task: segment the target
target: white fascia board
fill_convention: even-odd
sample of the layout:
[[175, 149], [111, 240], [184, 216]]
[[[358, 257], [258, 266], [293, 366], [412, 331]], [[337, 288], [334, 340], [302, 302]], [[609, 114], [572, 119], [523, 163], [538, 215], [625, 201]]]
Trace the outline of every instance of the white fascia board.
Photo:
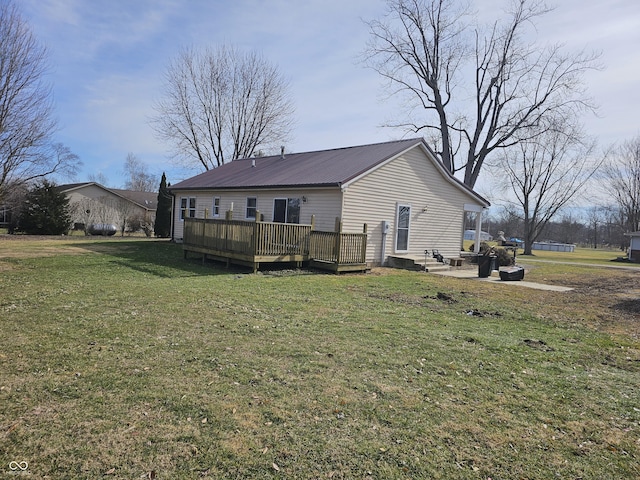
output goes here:
[[471, 212], [479, 213], [483, 211], [486, 207], [480, 206], [482, 205], [472, 204], [464, 204], [464, 211]]

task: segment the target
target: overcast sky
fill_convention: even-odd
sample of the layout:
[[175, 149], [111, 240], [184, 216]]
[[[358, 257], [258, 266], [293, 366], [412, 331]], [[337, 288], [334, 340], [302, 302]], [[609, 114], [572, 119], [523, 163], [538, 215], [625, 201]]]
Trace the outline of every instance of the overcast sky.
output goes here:
[[[370, 35], [363, 21], [379, 18], [384, 11], [384, 0], [16, 0], [38, 39], [48, 47], [52, 66], [50, 80], [53, 84], [60, 130], [56, 138], [81, 157], [84, 167], [76, 180], [85, 182], [91, 174], [104, 173], [110, 187], [122, 187], [121, 171], [129, 151], [149, 166], [152, 173], [160, 175], [165, 170], [172, 184], [196, 172], [179, 171], [167, 155], [168, 147], [155, 138], [148, 121], [154, 114], [153, 103], [160, 98], [164, 71], [168, 63], [185, 46], [201, 47], [225, 43], [262, 52], [289, 79], [296, 112], [294, 134], [286, 146], [288, 151], [297, 152], [363, 144], [400, 138], [404, 132], [379, 127], [399, 112], [399, 99], [385, 100], [380, 76], [360, 63], [360, 56]], [[557, 8], [538, 24], [539, 41], [564, 43], [569, 50], [584, 49], [601, 51], [602, 71], [588, 73], [586, 80], [589, 92], [600, 107], [599, 118], [584, 119], [590, 133], [598, 137], [601, 145], [624, 141], [640, 133], [637, 120], [640, 107], [640, 0], [557, 0]], [[499, 18], [506, 2], [499, 0], [475, 0], [482, 19]]]

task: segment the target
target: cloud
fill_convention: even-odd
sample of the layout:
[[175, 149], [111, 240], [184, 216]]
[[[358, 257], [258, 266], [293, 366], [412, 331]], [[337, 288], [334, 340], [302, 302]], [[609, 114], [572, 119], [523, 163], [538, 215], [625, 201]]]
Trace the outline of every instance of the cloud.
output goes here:
[[[129, 151], [148, 162], [166, 162], [167, 147], [156, 140], [148, 123], [154, 101], [160, 96], [164, 69], [181, 48], [187, 46], [201, 47], [227, 43], [262, 52], [289, 79], [296, 109], [297, 127], [288, 150], [301, 151], [365, 143], [399, 137], [401, 132], [378, 127], [401, 111], [401, 99], [393, 97], [381, 103], [381, 77], [357, 62], [368, 40], [368, 29], [362, 20], [380, 18], [386, 8], [384, 0], [309, 0], [302, 2], [287, 0], [246, 0], [224, 1], [196, 0], [21, 0], [22, 7], [36, 35], [50, 49], [53, 65], [52, 76], [61, 124], [60, 138], [85, 161], [85, 173], [119, 167]], [[632, 106], [639, 103], [638, 83], [640, 54], [636, 47], [640, 42], [640, 3], [626, 0], [562, 0], [555, 10], [540, 20], [537, 32], [540, 42], [565, 43], [570, 50], [586, 48], [600, 50], [605, 69], [585, 76], [590, 92], [601, 106], [601, 118], [585, 119], [590, 129], [606, 142], [621, 140], [633, 134], [637, 124]], [[478, 17], [488, 22], [500, 15], [506, 0], [477, 0]]]

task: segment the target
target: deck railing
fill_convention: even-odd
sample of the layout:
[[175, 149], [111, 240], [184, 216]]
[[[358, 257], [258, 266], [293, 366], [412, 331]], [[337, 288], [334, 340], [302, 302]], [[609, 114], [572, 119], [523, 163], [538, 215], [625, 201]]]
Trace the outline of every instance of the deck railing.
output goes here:
[[185, 218], [183, 240], [184, 245], [189, 245], [224, 252], [233, 252], [248, 255], [254, 255], [254, 243], [253, 239], [255, 223], [251, 222], [228, 220], [210, 220], [194, 218]]
[[324, 262], [331, 262], [341, 264], [361, 264], [366, 262], [366, 234], [312, 231], [310, 235], [310, 247], [309, 254], [311, 259]]
[[288, 224], [284, 223], [214, 219], [186, 218], [184, 224], [183, 244], [185, 250], [192, 250], [233, 259], [242, 259], [255, 262], [276, 261], [283, 259], [309, 260], [336, 265], [364, 265], [366, 261], [366, 247], [367, 237], [365, 225], [365, 233], [351, 233], [315, 231], [313, 225]]
[[309, 236], [312, 226], [308, 225], [262, 222], [255, 222], [255, 240], [256, 238], [255, 253], [258, 256], [304, 255], [309, 253]]

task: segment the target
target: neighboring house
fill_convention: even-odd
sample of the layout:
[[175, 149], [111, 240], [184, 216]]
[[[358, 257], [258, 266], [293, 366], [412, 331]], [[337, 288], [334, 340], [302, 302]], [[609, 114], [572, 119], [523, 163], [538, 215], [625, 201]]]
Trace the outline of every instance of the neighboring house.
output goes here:
[[465, 210], [478, 213], [477, 231], [481, 228], [481, 213], [490, 203], [463, 184], [448, 172], [422, 138], [320, 151], [236, 160], [173, 185], [169, 189], [174, 197], [172, 220], [172, 239], [182, 241], [184, 217], [209, 218], [225, 218], [226, 211], [232, 211], [233, 220], [255, 220], [257, 211], [263, 221], [308, 224], [314, 215], [316, 230], [333, 231], [339, 218], [344, 232], [362, 232], [363, 224], [367, 224], [367, 264], [384, 264], [389, 256], [424, 258], [424, 251], [436, 249], [445, 257], [454, 258], [461, 254]]
[[57, 188], [69, 198], [73, 222], [77, 228], [86, 229], [95, 224], [113, 224], [120, 232], [124, 225], [127, 230], [144, 230], [147, 234], [152, 233], [155, 219], [157, 203], [157, 193], [132, 191], [108, 188], [94, 182], [61, 185]]
[[628, 259], [633, 262], [640, 263], [640, 231], [638, 232], [633, 232], [624, 234], [630, 237], [630, 245], [628, 251]]
[[11, 211], [9, 206], [5, 205], [0, 205], [0, 227], [7, 227], [9, 224], [11, 220]]
[[[474, 230], [465, 230], [464, 233], [464, 240], [475, 240], [476, 236], [476, 231]], [[483, 241], [489, 241], [493, 240], [493, 237], [488, 233], [484, 231], [480, 231], [480, 240]]]

